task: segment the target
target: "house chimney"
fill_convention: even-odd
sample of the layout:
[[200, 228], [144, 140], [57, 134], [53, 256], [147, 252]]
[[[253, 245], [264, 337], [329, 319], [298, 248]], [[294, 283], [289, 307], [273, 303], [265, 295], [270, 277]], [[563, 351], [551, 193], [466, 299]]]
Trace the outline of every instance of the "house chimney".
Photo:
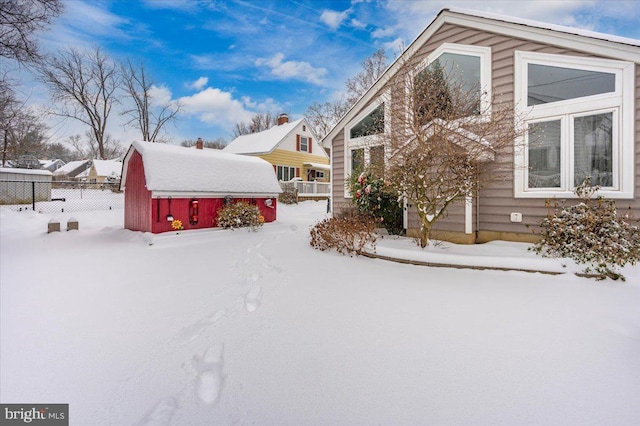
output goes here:
[[203, 148], [203, 140], [200, 138], [198, 138], [196, 142], [196, 149], [202, 150]]
[[277, 119], [277, 124], [280, 125], [284, 124], [289, 122], [289, 118], [287, 114], [285, 113], [283, 113], [279, 115]]

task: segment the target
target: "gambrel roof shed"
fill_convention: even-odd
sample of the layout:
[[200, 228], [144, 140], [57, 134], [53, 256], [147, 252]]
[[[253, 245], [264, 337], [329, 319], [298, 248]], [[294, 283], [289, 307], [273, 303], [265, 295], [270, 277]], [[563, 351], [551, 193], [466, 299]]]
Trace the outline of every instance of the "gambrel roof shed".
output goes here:
[[134, 141], [124, 159], [122, 175], [122, 187], [126, 186], [128, 165], [135, 151], [142, 157], [147, 189], [155, 195], [169, 195], [181, 193], [199, 193], [231, 195], [236, 196], [255, 194], [275, 196], [280, 193], [281, 189], [274, 175], [272, 166], [267, 162], [259, 158], [237, 155], [210, 149], [192, 149], [168, 144]]

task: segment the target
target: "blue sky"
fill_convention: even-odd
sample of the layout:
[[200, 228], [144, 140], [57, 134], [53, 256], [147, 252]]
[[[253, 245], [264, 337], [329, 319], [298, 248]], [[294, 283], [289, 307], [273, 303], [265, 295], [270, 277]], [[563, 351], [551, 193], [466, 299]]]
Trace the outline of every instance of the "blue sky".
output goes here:
[[[135, 1], [131, 0], [99, 1], [68, 0], [64, 14], [41, 37], [43, 50], [53, 51], [58, 48], [99, 46], [116, 59], [130, 58], [133, 62], [142, 62], [156, 82], [158, 98], [180, 100], [185, 106], [181, 121], [165, 129], [174, 144], [186, 139], [223, 137], [229, 139], [234, 123], [248, 119], [256, 112], [287, 112], [294, 118], [302, 117], [307, 107], [314, 101], [323, 102], [340, 96], [345, 80], [359, 72], [361, 61], [383, 46], [392, 58], [402, 44], [408, 45], [432, 20], [443, 7], [451, 6], [496, 13], [640, 39], [640, 4], [636, 1], [448, 1], [372, 0], [332, 1], [310, 0], [240, 0], [236, 1], [158, 0]], [[53, 140], [59, 142], [83, 130], [77, 123], [51, 122]], [[126, 145], [137, 135], [133, 129], [122, 129], [122, 117], [113, 114], [109, 132]], [[21, 91], [29, 93], [32, 104], [44, 101], [44, 91], [33, 83], [26, 83]]]

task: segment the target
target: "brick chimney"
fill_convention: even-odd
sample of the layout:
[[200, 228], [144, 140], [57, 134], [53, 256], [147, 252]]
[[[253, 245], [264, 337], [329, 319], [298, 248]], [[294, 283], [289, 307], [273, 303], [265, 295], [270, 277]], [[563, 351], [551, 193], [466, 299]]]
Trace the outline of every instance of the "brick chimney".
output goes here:
[[203, 140], [200, 138], [198, 138], [196, 142], [196, 149], [202, 150], [203, 148]]
[[277, 119], [277, 125], [281, 125], [289, 122], [289, 119], [288, 114], [284, 113], [283, 113], [279, 115]]

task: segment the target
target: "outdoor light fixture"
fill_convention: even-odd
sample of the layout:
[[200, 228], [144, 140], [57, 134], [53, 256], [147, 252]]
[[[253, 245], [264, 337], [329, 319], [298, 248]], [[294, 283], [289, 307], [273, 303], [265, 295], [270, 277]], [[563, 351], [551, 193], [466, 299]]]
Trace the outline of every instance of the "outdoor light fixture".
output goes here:
[[174, 218], [171, 213], [171, 196], [169, 196], [168, 199], [168, 210], [167, 221], [169, 222], [173, 222]]

